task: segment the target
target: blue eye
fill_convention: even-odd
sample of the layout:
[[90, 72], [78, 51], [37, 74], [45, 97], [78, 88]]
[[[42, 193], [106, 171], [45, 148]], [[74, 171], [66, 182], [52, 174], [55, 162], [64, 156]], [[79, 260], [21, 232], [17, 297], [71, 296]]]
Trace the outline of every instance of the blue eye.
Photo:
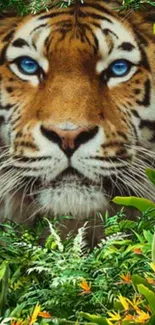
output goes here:
[[28, 75], [33, 75], [37, 73], [39, 69], [39, 67], [38, 63], [34, 60], [28, 57], [22, 57], [24, 58], [19, 58], [18, 61], [18, 67], [20, 68], [21, 72], [22, 72]]
[[117, 60], [113, 62], [110, 66], [110, 72], [111, 72], [113, 76], [117, 77], [121, 77], [126, 75], [130, 70], [131, 66], [131, 63], [129, 61], [125, 60], [121, 59], [123, 60]]

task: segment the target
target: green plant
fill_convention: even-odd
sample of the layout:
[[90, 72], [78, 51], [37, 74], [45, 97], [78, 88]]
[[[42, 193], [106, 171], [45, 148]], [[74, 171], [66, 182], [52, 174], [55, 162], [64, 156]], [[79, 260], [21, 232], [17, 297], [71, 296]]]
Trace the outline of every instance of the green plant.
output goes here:
[[[123, 210], [109, 218], [108, 213], [100, 217], [105, 237], [92, 252], [87, 248], [85, 240], [85, 230], [89, 225], [85, 224], [74, 238], [70, 233], [63, 242], [57, 229], [59, 219], [54, 219], [52, 223], [48, 219], [38, 220], [35, 231], [27, 229], [10, 222], [0, 225], [0, 313], [3, 322], [15, 322], [11, 325], [31, 325], [30, 320], [35, 311], [39, 311], [35, 319], [34, 324], [65, 324], [74, 324], [77, 319], [81, 325], [86, 322], [103, 325], [121, 325], [146, 324], [153, 325], [155, 321], [155, 234], [155, 212], [154, 203], [144, 199], [134, 198], [117, 198], [118, 203], [136, 207], [141, 212], [134, 220], [130, 220]], [[48, 226], [50, 233], [44, 244], [40, 244], [40, 237]], [[148, 175], [154, 183], [155, 172], [151, 170], [147, 170]], [[48, 319], [38, 316], [45, 313], [52, 316]]]
[[[6, 10], [8, 11], [9, 10], [14, 11], [21, 15], [25, 15], [29, 13], [33, 13], [34, 14], [40, 11], [41, 10], [48, 10], [49, 7], [54, 6], [58, 6], [62, 8], [65, 8], [69, 6], [77, 1], [81, 1], [82, 4], [85, 0], [28, 0], [30, 1], [24, 0], [0, 0], [0, 10], [1, 12]], [[154, 1], [146, 0], [124, 0], [120, 1], [120, 6], [116, 9], [121, 10], [125, 10], [129, 9], [138, 10], [142, 8], [146, 5], [155, 6], [155, 5]]]
[[[1, 315], [4, 319], [9, 317], [13, 317], [26, 320], [32, 312], [37, 303], [41, 306], [41, 310], [49, 313], [60, 322], [65, 319], [74, 323], [78, 318], [79, 322], [83, 322], [83, 313], [91, 314], [97, 314], [104, 319], [108, 316], [108, 312], [113, 309], [114, 304], [119, 296], [131, 298], [134, 294], [133, 284], [131, 282], [132, 275], [152, 277], [151, 260], [151, 251], [155, 220], [148, 212], [144, 212], [134, 221], [129, 220], [122, 209], [118, 214], [109, 219], [107, 213], [102, 221], [105, 228], [105, 238], [93, 251], [89, 251], [86, 247], [84, 238], [86, 225], [79, 232], [74, 239], [70, 233], [64, 242], [61, 241], [59, 234], [56, 229], [56, 225], [51, 224], [46, 219], [42, 222], [38, 221], [37, 233], [20, 227], [15, 224], [9, 223], [0, 226], [0, 258], [1, 264], [0, 273], [1, 287], [5, 281], [5, 289], [2, 295], [3, 307], [1, 307]], [[39, 236], [48, 224], [51, 232], [43, 246], [39, 245]], [[39, 324], [47, 321], [39, 318]], [[50, 322], [53, 322], [52, 317]]]

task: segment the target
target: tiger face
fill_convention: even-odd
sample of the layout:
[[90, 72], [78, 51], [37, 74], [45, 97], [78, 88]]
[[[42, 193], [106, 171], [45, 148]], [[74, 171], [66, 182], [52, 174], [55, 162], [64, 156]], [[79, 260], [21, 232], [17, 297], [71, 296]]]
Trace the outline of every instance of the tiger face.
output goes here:
[[26, 215], [26, 209], [31, 207], [32, 215], [47, 213], [51, 215], [72, 215], [78, 217], [88, 216], [97, 212], [103, 212], [114, 195], [135, 195], [153, 198], [153, 190], [145, 176], [145, 167], [153, 165], [155, 133], [155, 82], [153, 78], [155, 71], [154, 57], [155, 53], [154, 37], [151, 23], [145, 20], [144, 15], [132, 14], [123, 16], [105, 5], [105, 1], [85, 0], [83, 4], [75, 4], [66, 9], [53, 9], [35, 16], [28, 16], [24, 18], [1, 18], [0, 51], [0, 107], [1, 125], [0, 129], [1, 173], [0, 195], [2, 199], [3, 212], [4, 216], [15, 218], [14, 206], [17, 210], [16, 214], [23, 220], [30, 211]]

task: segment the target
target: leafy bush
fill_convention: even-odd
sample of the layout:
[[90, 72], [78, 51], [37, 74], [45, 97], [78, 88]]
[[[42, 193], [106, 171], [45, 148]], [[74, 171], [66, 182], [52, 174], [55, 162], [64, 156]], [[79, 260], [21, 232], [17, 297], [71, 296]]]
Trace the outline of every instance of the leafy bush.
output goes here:
[[[70, 5], [75, 2], [80, 0], [28, 0], [0, 0], [0, 11], [7, 10], [13, 10], [17, 12], [19, 14], [24, 15], [29, 13], [33, 13], [34, 14], [40, 11], [41, 10], [47, 10], [49, 7], [54, 6], [58, 6], [64, 8], [68, 7]], [[118, 9], [130, 9], [138, 10], [145, 7], [145, 5], [155, 6], [155, 2], [150, 0], [120, 0], [120, 5]], [[83, 1], [85, 0], [81, 0], [81, 3], [85, 2]]]
[[[86, 320], [95, 324], [106, 325], [155, 324], [155, 318], [155, 211], [154, 203], [147, 200], [134, 197], [126, 198], [117, 197], [113, 200], [120, 204], [135, 207], [142, 212], [134, 221], [129, 219], [122, 209], [121, 211], [111, 218], [107, 214], [101, 220], [104, 227], [105, 237], [98, 246], [91, 251], [86, 247], [85, 238], [86, 224], [78, 232], [75, 238], [70, 234], [62, 241], [57, 230], [57, 219], [51, 224], [46, 218], [38, 222], [36, 231], [29, 230], [10, 222], [0, 225], [0, 308], [1, 324], [11, 323], [13, 325], [22, 325], [58, 323], [73, 324], [77, 321], [81, 324]], [[48, 224], [50, 234], [44, 244], [40, 245], [40, 238]], [[155, 183], [155, 172], [147, 169], [147, 174], [152, 182]]]
[[[118, 305], [121, 305], [120, 297], [127, 297], [132, 301], [133, 297], [138, 296], [141, 302], [142, 310], [148, 314], [149, 320], [154, 311], [146, 311], [149, 305], [139, 295], [147, 288], [153, 291], [155, 284], [155, 275], [151, 264], [152, 259], [151, 254], [155, 221], [154, 217], [155, 209], [150, 209], [140, 215], [135, 222], [128, 219], [122, 209], [121, 212], [109, 219], [107, 213], [103, 221], [105, 229], [105, 238], [93, 251], [89, 251], [85, 245], [84, 236], [87, 225], [79, 231], [78, 235], [73, 239], [70, 233], [63, 243], [53, 225], [46, 220], [38, 222], [37, 233], [23, 229], [15, 224], [9, 223], [1, 225], [0, 230], [0, 264], [1, 295], [0, 304], [0, 310], [2, 319], [15, 318], [24, 320], [25, 324], [29, 324], [31, 316], [36, 308], [43, 315], [49, 313], [51, 317], [48, 322], [52, 322], [56, 320], [60, 322], [65, 319], [74, 323], [77, 319], [81, 323], [83, 318], [92, 319], [89, 313], [108, 317], [110, 311], [112, 312], [113, 308], [118, 311]], [[42, 246], [39, 243], [39, 237], [48, 222], [51, 232], [51, 234]], [[42, 324], [48, 320], [39, 316], [37, 323]], [[120, 313], [125, 315], [121, 306]], [[144, 288], [137, 285], [141, 282]], [[90, 320], [95, 323], [94, 319]], [[146, 308], [142, 307], [146, 304]]]

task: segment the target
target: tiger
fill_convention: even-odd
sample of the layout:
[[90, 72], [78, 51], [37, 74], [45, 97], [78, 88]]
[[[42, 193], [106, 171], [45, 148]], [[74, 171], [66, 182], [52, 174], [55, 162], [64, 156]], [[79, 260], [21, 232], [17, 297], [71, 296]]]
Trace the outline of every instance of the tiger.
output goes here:
[[115, 10], [117, 6], [113, 1], [99, 0], [74, 1], [68, 8], [51, 7], [48, 11], [42, 11], [22, 17], [12, 14], [2, 13], [0, 19], [0, 178], [0, 192], [1, 202], [0, 217], [1, 221], [8, 219], [19, 222], [27, 223], [35, 220], [36, 215], [53, 217], [70, 216], [78, 220], [95, 216], [98, 213], [104, 214], [107, 209], [114, 209], [112, 200], [116, 195], [145, 197], [154, 200], [154, 189], [145, 175], [146, 167], [154, 167], [155, 149], [155, 37], [153, 31], [154, 13], [151, 9], [139, 12]]

